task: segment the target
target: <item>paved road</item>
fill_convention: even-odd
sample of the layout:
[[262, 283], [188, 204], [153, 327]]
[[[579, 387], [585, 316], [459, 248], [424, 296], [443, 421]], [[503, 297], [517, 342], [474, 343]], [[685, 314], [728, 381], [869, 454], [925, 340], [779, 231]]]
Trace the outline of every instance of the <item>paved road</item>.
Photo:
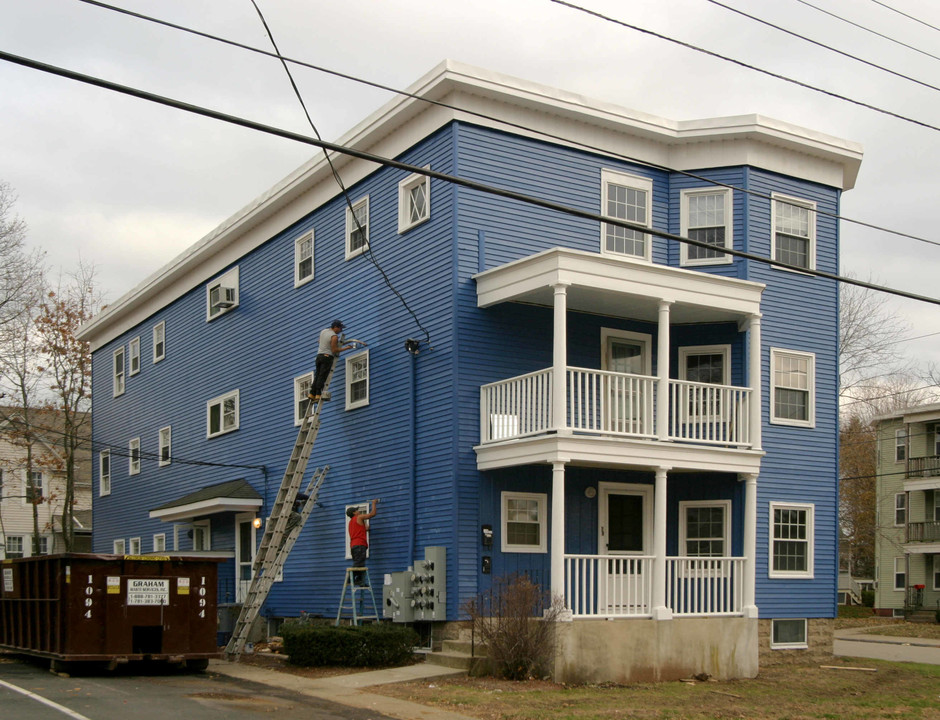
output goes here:
[[841, 656], [868, 658], [904, 662], [914, 662], [940, 665], [940, 641], [914, 638], [904, 638], [868, 635], [850, 631], [837, 631], [834, 640], [834, 655]]
[[184, 674], [136, 675], [126, 671], [113, 674], [65, 677], [49, 672], [46, 666], [20, 657], [0, 656], [0, 716], [5, 720], [169, 720], [176, 718], [191, 720], [237, 720], [267, 716], [285, 720], [378, 720], [388, 717], [371, 710], [359, 709], [273, 687], [231, 678], [213, 672]]

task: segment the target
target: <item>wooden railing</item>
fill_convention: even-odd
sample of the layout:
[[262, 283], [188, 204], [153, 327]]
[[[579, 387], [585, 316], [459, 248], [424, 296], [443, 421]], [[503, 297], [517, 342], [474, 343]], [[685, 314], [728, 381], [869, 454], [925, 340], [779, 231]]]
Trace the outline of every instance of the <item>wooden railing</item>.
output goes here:
[[671, 439], [723, 445], [749, 445], [750, 389], [737, 387], [686, 381], [670, 380], [670, 411], [669, 434]]
[[723, 557], [719, 558], [687, 557], [667, 557], [666, 586], [666, 604], [675, 615], [691, 616], [696, 615], [705, 616], [740, 615], [742, 611], [744, 558]]
[[637, 437], [655, 437], [654, 419], [655, 377], [577, 368], [568, 368], [568, 423], [571, 430], [614, 435], [627, 435]]
[[925, 522], [912, 522], [908, 523], [908, 542], [935, 542], [940, 541], [940, 521], [929, 521]]
[[481, 442], [486, 442], [518, 438], [547, 431], [552, 428], [552, 379], [551, 370], [547, 369], [482, 386], [481, 391]]
[[908, 459], [907, 468], [907, 475], [913, 477], [931, 477], [940, 476], [940, 456], [913, 457]]

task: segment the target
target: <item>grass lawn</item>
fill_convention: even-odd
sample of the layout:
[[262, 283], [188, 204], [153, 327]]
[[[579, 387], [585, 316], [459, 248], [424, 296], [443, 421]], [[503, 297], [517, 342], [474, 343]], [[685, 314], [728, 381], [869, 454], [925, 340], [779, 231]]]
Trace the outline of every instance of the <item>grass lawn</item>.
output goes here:
[[910, 718], [940, 720], [940, 666], [840, 658], [834, 658], [829, 665], [874, 668], [875, 672], [841, 669], [824, 669], [816, 665], [775, 667], [762, 670], [756, 679], [719, 682], [674, 682], [630, 685], [566, 686], [543, 681], [515, 682], [461, 677], [374, 687], [369, 692], [396, 697], [486, 720], [581, 720], [617, 718], [696, 720], [715, 719], [777, 720]]

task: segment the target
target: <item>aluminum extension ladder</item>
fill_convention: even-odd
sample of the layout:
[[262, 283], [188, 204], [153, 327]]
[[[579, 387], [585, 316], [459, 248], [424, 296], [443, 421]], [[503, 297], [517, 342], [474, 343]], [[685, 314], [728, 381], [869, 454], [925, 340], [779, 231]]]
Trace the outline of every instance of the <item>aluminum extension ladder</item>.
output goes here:
[[[351, 620], [353, 625], [360, 625], [362, 620], [372, 620], [377, 622], [379, 620], [378, 611], [368, 571], [366, 567], [347, 567], [335, 624], [339, 627], [345, 609], [351, 611]], [[367, 591], [371, 600], [372, 614], [366, 615], [361, 612], [361, 604], [365, 601], [364, 595]], [[354, 573], [360, 573], [366, 584], [357, 586], [354, 581]], [[347, 590], [349, 591], [349, 605], [346, 604]], [[360, 605], [357, 609], [357, 599]]]

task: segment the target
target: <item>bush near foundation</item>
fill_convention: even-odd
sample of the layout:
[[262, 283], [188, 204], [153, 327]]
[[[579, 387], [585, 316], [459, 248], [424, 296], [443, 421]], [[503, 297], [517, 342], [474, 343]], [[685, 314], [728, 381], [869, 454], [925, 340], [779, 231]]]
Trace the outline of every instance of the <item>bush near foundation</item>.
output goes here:
[[292, 620], [284, 623], [280, 630], [284, 643], [284, 648], [291, 664], [305, 667], [314, 666], [384, 667], [408, 664], [412, 660], [414, 647], [418, 644], [418, 636], [411, 627], [381, 623], [362, 626], [326, 626]]

